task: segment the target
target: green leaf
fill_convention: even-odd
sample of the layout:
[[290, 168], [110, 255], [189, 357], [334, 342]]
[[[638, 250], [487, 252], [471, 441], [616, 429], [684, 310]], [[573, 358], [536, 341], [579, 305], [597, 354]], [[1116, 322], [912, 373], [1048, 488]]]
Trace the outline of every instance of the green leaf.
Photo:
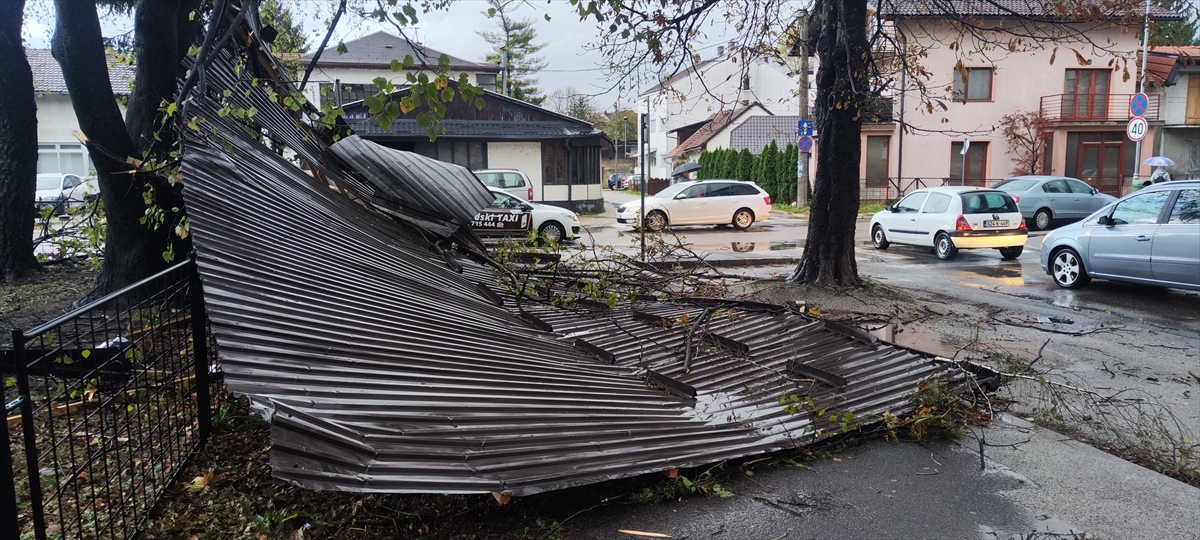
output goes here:
[[348, 49], [344, 43], [345, 42], [339, 41], [335, 49], [337, 54], [340, 55], [347, 53]]
[[387, 79], [383, 77], [375, 77], [372, 82], [377, 88], [381, 90], [385, 90], [389, 83]]
[[89, 358], [92, 352], [88, 349], [86, 349], [80, 352], [81, 356], [85, 359]]
[[403, 64], [405, 68], [413, 68], [415, 65], [415, 61], [413, 55], [406, 55], [403, 60]]
[[418, 127], [422, 129], [428, 129], [432, 123], [429, 113], [421, 113], [416, 116], [416, 122]]
[[443, 102], [447, 102], [453, 100], [455, 94], [453, 88], [447, 87], [442, 90], [441, 94], [441, 98]]
[[487, 12], [489, 18], [493, 18], [496, 14], [496, 9], [494, 8], [489, 8]]
[[438, 57], [438, 64], [440, 71], [445, 72], [449, 71], [450, 65], [450, 61], [448, 55], [443, 54]]
[[390, 67], [391, 71], [396, 72], [400, 72], [403, 68], [403, 64], [399, 60], [393, 59], [390, 63]]

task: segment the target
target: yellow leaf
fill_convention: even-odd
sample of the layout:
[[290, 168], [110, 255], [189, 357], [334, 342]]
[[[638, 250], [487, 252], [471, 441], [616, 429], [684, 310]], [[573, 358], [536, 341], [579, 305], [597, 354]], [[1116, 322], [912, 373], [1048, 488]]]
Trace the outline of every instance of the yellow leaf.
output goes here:
[[1091, 63], [1083, 57], [1077, 50], [1072, 49], [1075, 55], [1077, 62], [1082, 66], [1087, 66]]
[[213, 477], [213, 473], [211, 471], [207, 471], [202, 476], [198, 476], [186, 485], [186, 489], [195, 491], [204, 490], [211, 481]]
[[1052, 54], [1049, 61], [1049, 64], [1053, 65], [1055, 61], [1057, 51], [1056, 47], [1052, 52]]

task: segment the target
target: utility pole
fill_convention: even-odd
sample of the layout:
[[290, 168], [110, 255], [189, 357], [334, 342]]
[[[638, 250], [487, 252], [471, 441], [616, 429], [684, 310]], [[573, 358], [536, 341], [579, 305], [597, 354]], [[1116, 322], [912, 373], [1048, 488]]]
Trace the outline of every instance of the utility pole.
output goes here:
[[503, 68], [503, 95], [509, 96], [509, 64], [507, 47], [501, 49], [502, 62]]
[[[808, 11], [802, 11], [798, 16], [798, 21], [796, 37], [798, 45], [795, 49], [800, 56], [799, 80], [800, 84], [799, 109], [799, 120], [806, 120], [810, 118], [809, 103], [809, 55], [807, 43], [808, 35]], [[811, 152], [800, 151], [798, 158], [798, 178], [794, 203], [797, 207], [807, 204], [808, 187], [810, 182], [810, 162]]]

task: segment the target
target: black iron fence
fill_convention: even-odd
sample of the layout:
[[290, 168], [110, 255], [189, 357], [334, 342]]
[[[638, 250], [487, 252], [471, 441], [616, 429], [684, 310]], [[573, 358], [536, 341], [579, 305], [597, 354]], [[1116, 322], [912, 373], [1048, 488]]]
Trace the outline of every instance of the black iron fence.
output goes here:
[[0, 351], [0, 376], [5, 381], [4, 396], [7, 418], [0, 439], [0, 538], [65, 539], [125, 539], [135, 537], [156, 501], [191, 455], [201, 447], [209, 435], [211, 410], [221, 395], [216, 360], [206, 322], [196, 266], [189, 260], [30, 331], [13, 330], [13, 350]]

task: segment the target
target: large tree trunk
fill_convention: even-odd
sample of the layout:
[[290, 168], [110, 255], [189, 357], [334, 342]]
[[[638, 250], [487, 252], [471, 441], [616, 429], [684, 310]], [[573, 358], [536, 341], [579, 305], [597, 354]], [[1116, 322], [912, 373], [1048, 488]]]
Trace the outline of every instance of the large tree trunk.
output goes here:
[[[178, 259], [188, 252], [190, 243], [175, 236], [172, 231], [181, 214], [182, 202], [180, 188], [151, 173], [130, 174], [125, 158], [143, 159], [146, 151], [160, 150], [153, 138], [160, 122], [158, 110], [164, 100], [173, 100], [174, 82], [181, 53], [177, 31], [180, 0], [140, 1], [135, 20], [135, 54], [138, 64], [135, 89], [128, 102], [129, 122], [123, 121], [109, 80], [107, 63], [95, 4], [91, 1], [56, 0], [57, 24], [51, 50], [62, 67], [64, 77], [81, 130], [87, 137], [97, 173], [106, 216], [105, 259], [94, 290], [88, 296], [96, 297], [124, 287], [166, 267], [169, 263], [163, 255], [170, 249]], [[165, 213], [162, 225], [156, 228], [140, 222], [147, 208], [142, 194], [152, 188], [154, 203]], [[162, 131], [162, 139], [171, 142], [170, 131]], [[163, 151], [152, 156], [166, 161]]]
[[34, 205], [38, 151], [37, 146], [37, 118], [32, 73], [25, 54], [20, 33], [23, 19], [24, 0], [0, 1], [0, 281], [14, 282], [38, 266], [33, 253]]
[[861, 154], [861, 113], [870, 94], [867, 72], [868, 44], [866, 33], [866, 0], [820, 0], [818, 4], [819, 30], [816, 41], [816, 52], [821, 61], [816, 77], [817, 95], [813, 109], [816, 124], [818, 160], [806, 245], [800, 262], [789, 278], [790, 282], [814, 283], [826, 286], [851, 286], [859, 283], [854, 251], [855, 224], [859, 202], [859, 162]]

